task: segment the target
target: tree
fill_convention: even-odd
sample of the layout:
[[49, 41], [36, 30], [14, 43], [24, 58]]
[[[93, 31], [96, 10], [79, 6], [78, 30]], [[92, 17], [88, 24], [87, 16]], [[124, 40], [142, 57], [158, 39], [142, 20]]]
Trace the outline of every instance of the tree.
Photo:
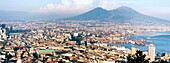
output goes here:
[[145, 55], [141, 54], [144, 52], [138, 50], [135, 54], [136, 55], [128, 55], [127, 57], [127, 61], [128, 59], [127, 63], [149, 63], [149, 59], [147, 60], [145, 59], [146, 55], [144, 54]]

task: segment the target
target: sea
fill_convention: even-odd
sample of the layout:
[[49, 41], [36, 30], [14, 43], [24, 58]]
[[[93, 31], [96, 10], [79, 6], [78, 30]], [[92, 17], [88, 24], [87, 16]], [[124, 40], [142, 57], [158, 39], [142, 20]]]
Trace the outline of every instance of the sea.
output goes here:
[[129, 43], [127, 44], [118, 44], [120, 45], [130, 49], [131, 47], [135, 47], [139, 49], [139, 50], [146, 51], [148, 50], [148, 45], [152, 43], [153, 44], [154, 44], [156, 48], [156, 52], [159, 53], [170, 53], [170, 32], [156, 32], [154, 33], [149, 33], [137, 35], [134, 35], [130, 36], [130, 39], [135, 40], [133, 39], [139, 40], [144, 39], [149, 41], [147, 42], [145, 42], [145, 46], [133, 45]]

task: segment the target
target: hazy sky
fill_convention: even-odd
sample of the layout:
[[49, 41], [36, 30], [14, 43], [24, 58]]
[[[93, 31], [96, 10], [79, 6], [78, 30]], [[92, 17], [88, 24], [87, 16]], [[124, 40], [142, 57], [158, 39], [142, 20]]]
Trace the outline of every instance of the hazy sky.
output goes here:
[[114, 9], [121, 6], [127, 6], [132, 8], [146, 15], [149, 15], [158, 17], [170, 20], [170, 0], [0, 0], [0, 10], [5, 11], [23, 11], [28, 12], [50, 14], [50, 13], [60, 15], [75, 15], [80, 14], [84, 12], [88, 11], [96, 7], [102, 7], [108, 10]]

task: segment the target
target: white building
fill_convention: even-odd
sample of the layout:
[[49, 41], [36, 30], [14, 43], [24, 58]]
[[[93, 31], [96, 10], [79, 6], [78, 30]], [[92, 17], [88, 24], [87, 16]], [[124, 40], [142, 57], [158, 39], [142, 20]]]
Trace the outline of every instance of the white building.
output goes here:
[[135, 54], [138, 49], [134, 47], [131, 47], [131, 53], [132, 55]]
[[74, 36], [78, 36], [78, 33], [74, 33]]
[[0, 39], [3, 39], [1, 38], [6, 39], [7, 38], [6, 31], [6, 29], [4, 29], [0, 28]]
[[150, 59], [150, 61], [154, 61], [155, 59], [155, 48], [154, 44], [149, 44], [148, 51], [148, 55]]

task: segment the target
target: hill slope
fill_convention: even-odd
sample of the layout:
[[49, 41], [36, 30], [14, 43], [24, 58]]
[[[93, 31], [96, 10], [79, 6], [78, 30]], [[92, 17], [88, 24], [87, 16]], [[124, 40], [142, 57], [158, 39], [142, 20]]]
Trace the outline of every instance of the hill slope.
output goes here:
[[104, 22], [102, 21], [106, 22], [104, 21], [118, 22], [122, 23], [123, 22], [139, 22], [137, 23], [142, 22], [143, 22], [147, 23], [145, 22], [149, 23], [147, 22], [162, 23], [166, 23], [170, 21], [166, 20], [150, 16], [144, 15], [129, 7], [123, 6], [121, 7], [119, 7], [115, 9], [111, 10], [107, 10], [100, 7], [98, 7], [92, 10], [82, 14], [69, 18], [66, 19], [69, 20], [96, 20]]

